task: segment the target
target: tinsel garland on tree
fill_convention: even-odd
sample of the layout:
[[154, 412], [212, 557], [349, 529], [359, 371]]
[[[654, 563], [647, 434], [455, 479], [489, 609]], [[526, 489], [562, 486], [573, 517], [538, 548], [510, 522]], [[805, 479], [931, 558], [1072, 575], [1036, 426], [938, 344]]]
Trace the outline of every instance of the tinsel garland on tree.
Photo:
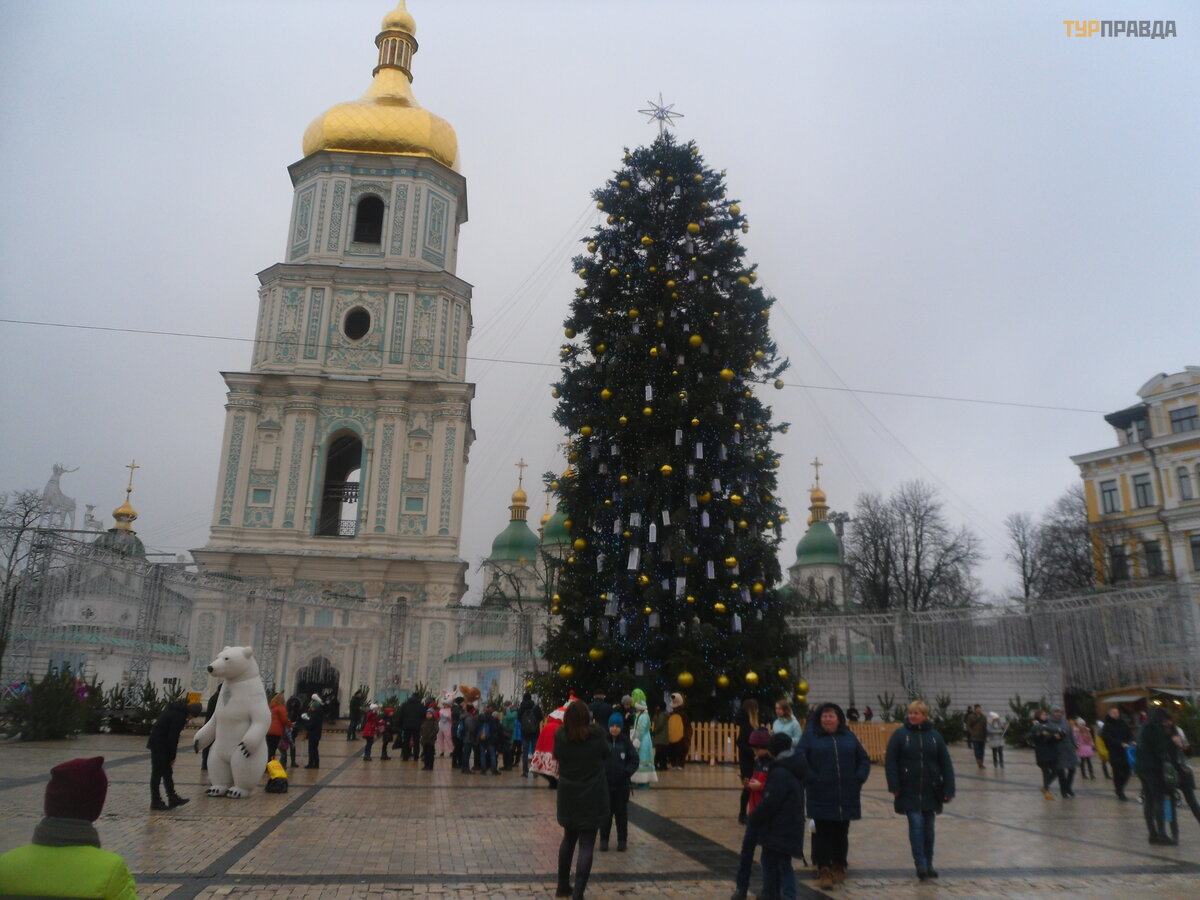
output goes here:
[[666, 133], [647, 147], [625, 152], [623, 165], [594, 196], [605, 217], [574, 262], [581, 283], [566, 322], [555, 417], [570, 439], [568, 474], [551, 481], [567, 519], [570, 542], [561, 565], [546, 653], [564, 687], [586, 697], [599, 687], [611, 692], [641, 686], [651, 698], [682, 689], [695, 716], [725, 711], [734, 697], [790, 697], [795, 676], [787, 670], [797, 644], [787, 630], [776, 588], [781, 576], [777, 553], [785, 511], [775, 495], [780, 456], [771, 447], [772, 434], [788, 427], [775, 423], [755, 389], [773, 383], [787, 367], [768, 332], [771, 299], [760, 289], [737, 236], [749, 227], [738, 205], [727, 198], [723, 175], [707, 167], [693, 142], [681, 144]]

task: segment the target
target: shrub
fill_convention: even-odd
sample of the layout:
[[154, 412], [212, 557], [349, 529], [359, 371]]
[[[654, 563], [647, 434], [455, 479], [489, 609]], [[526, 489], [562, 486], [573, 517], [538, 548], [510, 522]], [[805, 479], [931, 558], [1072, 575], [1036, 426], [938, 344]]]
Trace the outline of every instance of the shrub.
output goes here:
[[1022, 701], [1018, 694], [1009, 700], [1011, 714], [1008, 718], [1009, 726], [1005, 736], [1007, 744], [1014, 747], [1028, 747], [1028, 734], [1031, 729], [1034, 714], [1040, 709], [1049, 709], [1049, 702], [1044, 696], [1035, 701]]
[[7, 737], [20, 736], [21, 740], [62, 739], [79, 733], [85, 726], [87, 706], [81, 698], [75, 675], [68, 669], [61, 672], [48, 671], [41, 680], [31, 678], [23, 687], [16, 690], [4, 701], [5, 731]]
[[931, 717], [933, 728], [940, 733], [947, 744], [958, 742], [966, 737], [966, 732], [963, 713], [950, 711], [952, 701], [950, 695], [938, 695], [935, 699], [934, 709], [931, 710]]

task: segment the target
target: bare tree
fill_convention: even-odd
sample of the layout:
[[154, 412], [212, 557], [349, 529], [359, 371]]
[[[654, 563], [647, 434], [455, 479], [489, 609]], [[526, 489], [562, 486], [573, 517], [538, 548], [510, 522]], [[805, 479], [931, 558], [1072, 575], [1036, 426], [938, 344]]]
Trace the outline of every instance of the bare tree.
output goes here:
[[13, 625], [12, 619], [17, 594], [33, 543], [36, 529], [44, 522], [47, 511], [40, 492], [31, 489], [0, 494], [0, 575], [2, 591], [0, 603], [0, 658], [2, 660]]
[[870, 610], [907, 609], [911, 611], [967, 605], [977, 599], [980, 591], [973, 572], [983, 557], [980, 540], [966, 525], [954, 530], [947, 522], [935, 488], [919, 481], [907, 482], [886, 500], [877, 494], [860, 495], [847, 541], [847, 559], [853, 567], [857, 596], [862, 607]]
[[[1073, 484], [1050, 507], [1043, 516], [1038, 529], [1039, 571], [1036, 589], [1040, 596], [1076, 591], [1092, 587], [1096, 577], [1096, 559], [1093, 536], [1089, 530], [1086, 502], [1081, 484]], [[1102, 553], [1101, 565], [1107, 573], [1108, 563], [1107, 553]], [[1122, 540], [1123, 528], [1117, 538]]]
[[1020, 577], [1022, 596], [1027, 601], [1032, 598], [1038, 589], [1042, 574], [1042, 551], [1040, 539], [1040, 529], [1030, 514], [1022, 512], [1009, 515], [1004, 521], [1010, 542], [1010, 549], [1005, 558], [1014, 564]]
[[1082, 486], [1077, 484], [1071, 487], [1047, 509], [1038, 524], [1026, 513], [1011, 514], [1005, 521], [1011, 548], [1006, 558], [1013, 562], [1020, 576], [1024, 599], [1072, 592], [1091, 588], [1095, 582], [1110, 583], [1128, 578], [1128, 574], [1120, 572], [1121, 560], [1112, 556], [1112, 547], [1126, 547], [1129, 537], [1122, 527], [1107, 527], [1090, 529]]

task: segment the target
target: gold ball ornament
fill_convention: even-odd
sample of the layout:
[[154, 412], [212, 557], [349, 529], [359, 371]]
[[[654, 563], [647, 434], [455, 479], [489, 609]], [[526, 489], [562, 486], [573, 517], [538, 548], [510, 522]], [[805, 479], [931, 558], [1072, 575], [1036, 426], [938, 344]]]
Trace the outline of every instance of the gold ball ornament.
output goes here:
[[742, 495], [737, 494], [732, 494], [729, 499], [732, 504], [736, 506], [740, 506], [744, 503]]
[[593, 241], [587, 244], [587, 248], [588, 252], [593, 253], [597, 252], [598, 246], [597, 242]]
[[745, 683], [750, 686], [758, 685], [759, 677], [757, 673], [752, 670], [745, 673], [744, 678]]
[[687, 689], [692, 687], [695, 682], [694, 676], [692, 676], [690, 672], [684, 671], [679, 674], [677, 678], [677, 684], [682, 688]]
[[797, 693], [801, 693], [806, 694], [809, 690], [809, 683], [805, 680], [802, 679], [796, 683], [796, 689]]
[[749, 278], [745, 276], [740, 276], [737, 280], [741, 285], [749, 286], [750, 282]]
[[603, 201], [598, 201], [596, 204], [596, 208], [600, 210], [604, 210], [604, 205]]
[[564, 329], [564, 333], [565, 337], [569, 339], [574, 338], [576, 333], [573, 328], [568, 327]]
[[648, 417], [653, 415], [653, 408], [648, 406], [643, 408], [642, 413], [643, 415]]
[[721, 689], [728, 688], [730, 684], [730, 680], [727, 675], [722, 674], [717, 677], [716, 681], [716, 685]]
[[637, 579], [637, 583], [641, 586], [647, 586], [650, 582], [650, 577], [643, 573], [638, 575]]
[[692, 595], [687, 595], [685, 599], [688, 604], [693, 604], [696, 602], [696, 598]]
[[802, 705], [806, 703], [807, 699], [807, 694], [798, 692], [794, 696], [797, 703]]
[[787, 669], [781, 666], [777, 671], [777, 676], [781, 679], [785, 680], [789, 677], [789, 673]]
[[580, 434], [584, 437], [589, 437], [592, 433], [592, 428], [586, 425], [581, 427]]
[[673, 472], [673, 468], [668, 464], [664, 464], [660, 469], [660, 473], [664, 476], [670, 476]]
[[734, 556], [730, 556], [725, 558], [724, 563], [727, 568], [735, 568], [738, 564], [738, 559]]
[[558, 605], [552, 605], [550, 610], [551, 614], [555, 615], [559, 614], [560, 610]]
[[628, 318], [637, 318], [639, 314], [639, 309], [633, 308], [628, 311]]
[[699, 173], [698, 173], [694, 175], [694, 181], [698, 183], [703, 181], [703, 175]]
[[775, 389], [780, 390], [784, 389], [785, 384], [783, 380], [777, 379], [774, 383]]
[[656, 357], [659, 355], [659, 351], [657, 347], [651, 347], [648, 354], [652, 357]]
[[748, 521], [743, 519], [738, 521], [737, 525], [740, 530], [746, 530], [750, 527]]
[[612, 267], [609, 271], [609, 275], [614, 277], [618, 275], [620, 271], [616, 267]]
[[723, 368], [719, 374], [721, 379], [727, 381], [731, 381], [735, 378], [735, 374], [732, 369], [727, 368]]
[[598, 354], [602, 354], [607, 350], [606, 344], [602, 343], [596, 344], [595, 352]]
[[573, 521], [569, 519], [565, 519], [563, 523], [565, 530], [570, 531], [573, 527]]
[[712, 493], [708, 491], [704, 491], [697, 495], [698, 502], [706, 504], [711, 501], [712, 497]]
[[606, 219], [607, 224], [615, 224], [616, 220], [616, 216], [610, 215]]
[[525, 683], [525, 688], [528, 690], [532, 690], [534, 686], [534, 682], [531, 680], [527, 680]]
[[698, 418], [695, 418], [691, 419], [690, 423], [692, 427], [696, 427], [700, 425], [700, 421]]
[[619, 482], [622, 484], [627, 484], [629, 480], [629, 476], [626, 474], [621, 474], [619, 477]]
[[631, 187], [631, 182], [627, 180], [622, 180], [620, 183], [620, 187], [627, 188]]
[[604, 658], [605, 652], [603, 649], [597, 648], [591, 648], [588, 652], [589, 659], [594, 662], [598, 662]]
[[692, 222], [687, 225], [687, 232], [691, 235], [698, 235], [700, 232], [700, 224]]
[[761, 361], [765, 355], [762, 350], [757, 350], [753, 353], [755, 360]]
[[734, 204], [729, 207], [729, 213], [735, 216], [740, 214], [741, 210], [739, 205]]
[[587, 546], [587, 541], [583, 538], [578, 538], [574, 540], [572, 547], [577, 551], [583, 551]]
[[643, 609], [643, 613], [648, 616], [653, 613], [653, 609], [649, 606], [645, 606]]
[[557, 388], [552, 388], [551, 392], [552, 398], [557, 398], [561, 395]]
[[648, 247], [654, 243], [653, 239], [648, 236], [643, 236], [640, 241], [643, 246]]
[[751, 591], [756, 595], [760, 595], [764, 593], [765, 589], [764, 585], [760, 582], [755, 582], [752, 586]]
[[605, 388], [600, 392], [600, 396], [602, 400], [609, 400], [613, 395], [610, 389]]
[[716, 613], [720, 614], [724, 614], [727, 610], [726, 605], [722, 602], [719, 601], [714, 603], [713, 608]]
[[697, 348], [701, 346], [703, 342], [703, 339], [700, 335], [694, 334], [688, 337], [688, 343], [690, 347]]
[[621, 415], [623, 416], [620, 416], [618, 421], [622, 425], [623, 425], [627, 424], [628, 420], [627, 416]]
[[574, 673], [574, 669], [572, 665], [565, 663], [558, 668], [558, 676], [564, 680], [573, 677]]
[[566, 561], [568, 565], [576, 565], [576, 558], [573, 556], [569, 556]]

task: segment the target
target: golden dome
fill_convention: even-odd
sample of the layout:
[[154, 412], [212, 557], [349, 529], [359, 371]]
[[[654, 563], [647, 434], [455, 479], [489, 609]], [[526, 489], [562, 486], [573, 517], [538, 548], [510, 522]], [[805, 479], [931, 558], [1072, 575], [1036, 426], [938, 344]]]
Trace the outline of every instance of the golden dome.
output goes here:
[[512, 505], [525, 505], [527, 501], [527, 493], [520, 487], [512, 494]]
[[813, 503], [826, 503], [826, 495], [819, 487], [813, 489], [811, 492], [811, 499]]
[[337, 104], [313, 120], [304, 134], [302, 148], [305, 156], [324, 150], [421, 156], [433, 159], [455, 171], [459, 170], [457, 137], [452, 126], [443, 119], [420, 107], [412, 92], [411, 60], [417, 48], [414, 20], [402, 0], [396, 8], [383, 18], [383, 30], [376, 38], [379, 54], [372, 85], [360, 99]]
[[404, 31], [415, 36], [416, 24], [411, 14], [407, 11], [405, 0], [400, 0], [396, 8], [390, 12], [383, 18], [381, 27], [384, 32], [391, 31]]

